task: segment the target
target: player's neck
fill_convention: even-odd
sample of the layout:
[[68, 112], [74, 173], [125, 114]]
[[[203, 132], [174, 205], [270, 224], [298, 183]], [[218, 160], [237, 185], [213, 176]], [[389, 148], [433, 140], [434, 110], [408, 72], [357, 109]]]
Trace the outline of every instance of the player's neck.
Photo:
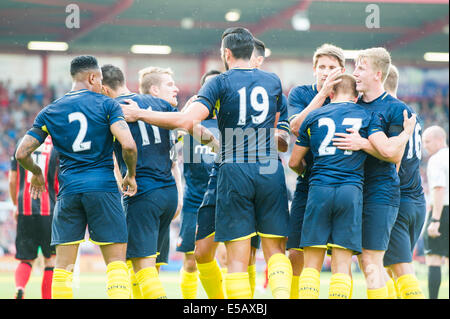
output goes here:
[[116, 92], [118, 96], [129, 94], [132, 92], [125, 86], [121, 86], [123, 87], [119, 87]]
[[363, 91], [363, 96], [362, 98], [364, 102], [370, 102], [376, 99], [380, 96], [385, 92], [384, 88], [382, 84], [378, 85], [377, 85], [364, 92]]
[[241, 68], [245, 68], [249, 69], [250, 68], [254, 68], [250, 65], [250, 61], [248, 60], [236, 59], [238, 60], [230, 61], [229, 64], [229, 69]]
[[92, 88], [86, 84], [87, 83], [76, 81], [78, 82], [73, 82], [72, 86], [71, 91], [86, 90], [90, 90]]
[[355, 103], [355, 99], [354, 97], [346, 96], [339, 96], [330, 101], [332, 102], [330, 103]]

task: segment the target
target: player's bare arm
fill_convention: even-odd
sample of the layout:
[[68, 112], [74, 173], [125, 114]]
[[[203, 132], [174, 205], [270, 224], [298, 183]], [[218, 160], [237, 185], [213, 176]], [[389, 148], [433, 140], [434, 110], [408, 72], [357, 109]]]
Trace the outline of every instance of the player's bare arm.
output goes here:
[[175, 180], [178, 194], [178, 198], [177, 209], [175, 214], [172, 220], [176, 219], [179, 215], [180, 214], [183, 207], [183, 187], [180, 169], [176, 160], [174, 160], [172, 164], [171, 172]]
[[414, 130], [416, 122], [416, 116], [414, 113], [409, 119], [406, 109], [403, 113], [404, 117], [404, 121], [403, 125], [404, 129], [398, 136], [388, 138], [384, 132], [378, 132], [371, 135], [366, 139], [360, 136], [358, 132], [356, 132], [352, 129], [346, 129], [351, 134], [341, 133], [336, 133], [337, 138], [332, 138], [333, 145], [343, 150], [348, 150], [355, 151], [362, 150], [375, 157], [381, 160], [391, 162], [396, 164], [400, 162], [401, 160], [407, 143]]
[[291, 130], [295, 136], [298, 136], [298, 132], [301, 125], [308, 114], [312, 111], [321, 107], [325, 101], [332, 91], [335, 84], [340, 83], [341, 79], [335, 80], [342, 72], [342, 68], [334, 68], [330, 73], [325, 80], [321, 89], [306, 108], [301, 112], [294, 117], [290, 122], [290, 126]]
[[283, 130], [276, 129], [275, 134], [276, 139], [277, 143], [277, 147], [279, 152], [287, 152], [289, 144], [289, 140], [290, 136], [289, 133]]
[[30, 189], [30, 193], [33, 199], [40, 198], [41, 194], [45, 189], [45, 180], [41, 168], [32, 160], [31, 154], [39, 147], [41, 143], [35, 138], [27, 134], [20, 143], [18, 147], [15, 155], [17, 160], [21, 166], [30, 171], [33, 175], [31, 179]]
[[[445, 187], [437, 186], [432, 189], [433, 195], [433, 199], [434, 199], [431, 213], [431, 217], [434, 219], [439, 221], [441, 218], [442, 213], [444, 205], [444, 200], [446, 191]], [[440, 222], [431, 222], [427, 228], [428, 235], [433, 238], [439, 237], [442, 234], [439, 232]]]
[[289, 161], [289, 167], [295, 172], [299, 175], [301, 175], [304, 169], [304, 165], [303, 160], [307, 153], [308, 153], [309, 149], [308, 147], [300, 146], [295, 144], [290, 158]]
[[137, 154], [137, 150], [135, 142], [130, 131], [127, 123], [123, 120], [119, 120], [110, 126], [111, 133], [117, 138], [122, 147], [122, 156], [127, 167], [127, 172], [126, 176], [122, 179], [122, 188], [124, 195], [131, 196], [135, 195], [137, 191], [137, 185], [135, 180], [136, 170]]
[[195, 123], [198, 123], [206, 119], [209, 115], [209, 111], [206, 106], [199, 102], [192, 102], [187, 108], [185, 112], [175, 112], [171, 113], [154, 111], [146, 109], [140, 109], [135, 101], [128, 99], [124, 101], [128, 104], [121, 104], [124, 115], [127, 122], [134, 122], [140, 120], [152, 125], [171, 130], [180, 128], [186, 130], [192, 135]]

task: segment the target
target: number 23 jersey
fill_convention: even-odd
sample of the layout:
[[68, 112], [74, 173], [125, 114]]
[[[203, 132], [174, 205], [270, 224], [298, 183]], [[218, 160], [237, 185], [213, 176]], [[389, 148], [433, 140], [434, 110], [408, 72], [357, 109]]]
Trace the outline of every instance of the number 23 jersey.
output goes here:
[[58, 152], [60, 157], [60, 170], [59, 174], [60, 190], [58, 196], [77, 193], [82, 193], [98, 191], [105, 192], [119, 192], [113, 172], [113, 136], [109, 127], [118, 120], [124, 120], [123, 113], [118, 102], [104, 95], [86, 90], [78, 90], [69, 92], [41, 110], [34, 122], [33, 127], [46, 133], [41, 135], [36, 134], [31, 129], [27, 134], [36, 138], [42, 143], [45, 139], [46, 134], [50, 134], [55, 148]]

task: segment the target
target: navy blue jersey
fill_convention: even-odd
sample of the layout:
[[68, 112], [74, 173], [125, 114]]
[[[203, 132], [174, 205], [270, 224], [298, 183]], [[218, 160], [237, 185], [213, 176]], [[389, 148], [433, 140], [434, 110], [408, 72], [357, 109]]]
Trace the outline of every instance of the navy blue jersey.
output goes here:
[[[141, 121], [132, 123], [128, 123], [132, 135], [136, 143], [138, 154], [136, 168], [136, 181], [138, 191], [134, 197], [141, 195], [149, 191], [166, 186], [176, 184], [171, 171], [172, 165], [172, 161], [170, 157], [170, 152], [172, 144], [170, 130], [165, 129], [154, 126]], [[131, 93], [126, 95], [121, 95], [115, 99], [121, 104], [126, 99], [131, 99], [137, 103], [140, 108], [163, 112], [176, 112], [177, 110], [164, 100], [148, 95]], [[124, 161], [122, 157], [122, 152], [120, 143], [114, 142], [114, 149], [122, 176], [125, 176], [127, 169]]]
[[230, 69], [205, 83], [198, 93], [198, 101], [204, 104], [209, 109], [211, 118], [216, 112], [218, 121], [218, 126], [221, 133], [221, 153], [220, 157], [222, 163], [232, 162], [237, 163], [276, 160], [278, 155], [274, 136], [276, 115], [282, 108], [282, 89], [280, 80], [276, 74], [256, 69]]
[[378, 116], [366, 110], [355, 103], [350, 102], [332, 103], [324, 106], [309, 113], [306, 117], [301, 126], [296, 144], [305, 147], [309, 147], [313, 155], [313, 164], [309, 181], [309, 185], [338, 186], [342, 184], [351, 184], [362, 188], [364, 180], [364, 164], [367, 154], [362, 151], [347, 151], [341, 150], [332, 145], [332, 139], [336, 133], [347, 133], [347, 128], [352, 128], [356, 131], [363, 137], [367, 137], [372, 134], [382, 130], [381, 122]]
[[288, 117], [288, 102], [286, 97], [283, 93], [282, 95], [282, 103], [280, 111], [280, 115], [277, 124], [277, 129], [286, 131], [286, 132], [290, 133], [290, 129]]
[[[397, 173], [395, 164], [380, 160], [372, 156], [368, 155], [365, 165], [364, 203], [385, 204], [395, 206], [399, 206], [400, 194], [399, 189], [400, 181]], [[381, 117], [382, 121], [383, 130], [387, 137], [398, 136], [403, 129], [403, 112], [406, 108], [409, 111], [406, 105], [385, 92], [371, 102], [364, 102], [361, 98], [357, 103], [370, 111], [378, 113]]]
[[[202, 202], [208, 183], [209, 177], [216, 158], [216, 154], [212, 152], [210, 146], [203, 145], [189, 134], [183, 137], [183, 173], [185, 180], [185, 185], [183, 209], [186, 209], [196, 211]], [[216, 119], [209, 119], [201, 122], [200, 124], [210, 130], [217, 139], [219, 137]]]
[[[117, 192], [117, 186], [113, 171], [114, 166], [112, 157], [113, 151], [113, 136], [109, 127], [118, 120], [125, 120], [119, 103], [104, 95], [86, 90], [79, 90], [70, 92], [46, 107], [39, 113], [34, 122], [33, 126], [51, 135], [54, 146], [60, 157], [60, 170], [59, 174], [60, 190], [58, 195], [98, 191], [105, 192]], [[28, 134], [36, 138], [42, 143], [44, 134], [40, 136], [29, 130]]]
[[[421, 181], [420, 168], [420, 163], [422, 155], [422, 128], [420, 122], [421, 120], [417, 114], [417, 119], [414, 132], [410, 138], [404, 152], [398, 174], [400, 179], [400, 184], [401, 200], [424, 201], [424, 194]], [[401, 100], [396, 100], [405, 106], [408, 111], [408, 114], [413, 114], [415, 113], [412, 108], [405, 104]]]
[[[317, 87], [316, 83], [311, 85], [305, 85], [294, 87], [290, 92], [288, 98], [288, 117], [289, 123], [294, 116], [302, 112], [311, 102], [318, 93]], [[297, 181], [297, 188], [307, 192], [308, 189], [308, 180], [311, 172], [311, 168], [313, 163], [313, 156], [310, 150], [305, 157], [306, 166], [305, 170], [302, 174], [298, 176]], [[329, 98], [327, 98], [323, 105], [329, 104], [330, 102]]]

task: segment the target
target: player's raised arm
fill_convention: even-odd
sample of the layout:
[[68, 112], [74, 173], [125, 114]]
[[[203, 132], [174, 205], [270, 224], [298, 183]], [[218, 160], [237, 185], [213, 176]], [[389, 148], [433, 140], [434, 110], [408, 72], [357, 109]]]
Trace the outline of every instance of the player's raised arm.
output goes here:
[[134, 122], [140, 120], [152, 125], [155, 125], [167, 129], [184, 129], [193, 135], [193, 129], [196, 123], [206, 119], [209, 115], [209, 111], [205, 105], [199, 102], [194, 102], [190, 104], [185, 112], [161, 112], [144, 109], [140, 109], [134, 101], [130, 100], [124, 100], [129, 104], [121, 104], [124, 115], [127, 122]]
[[127, 173], [122, 182], [122, 187], [125, 195], [132, 196], [137, 193], [137, 187], [135, 179], [136, 172], [137, 154], [137, 148], [127, 123], [123, 120], [118, 120], [110, 126], [111, 133], [117, 138], [122, 147], [122, 156], [127, 167]]
[[361, 137], [358, 133], [351, 129], [347, 129], [351, 134], [340, 133], [336, 133], [337, 138], [332, 138], [333, 145], [343, 150], [354, 150], [352, 151], [362, 150], [375, 157], [381, 160], [395, 163], [399, 163], [401, 160], [407, 143], [414, 130], [416, 122], [416, 116], [414, 113], [409, 119], [406, 109], [403, 113], [404, 117], [404, 124], [403, 122], [404, 130], [399, 135], [388, 138], [385, 133], [381, 131], [370, 135], [368, 139]]

